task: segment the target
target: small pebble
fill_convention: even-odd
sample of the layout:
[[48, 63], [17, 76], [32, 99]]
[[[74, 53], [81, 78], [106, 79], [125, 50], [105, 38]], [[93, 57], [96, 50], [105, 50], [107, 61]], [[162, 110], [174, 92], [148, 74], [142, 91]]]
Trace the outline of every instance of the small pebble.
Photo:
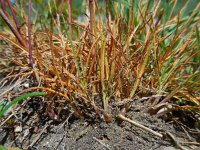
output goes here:
[[17, 126], [16, 128], [15, 126], [14, 132], [16, 132], [17, 133], [22, 131], [22, 127], [21, 126]]

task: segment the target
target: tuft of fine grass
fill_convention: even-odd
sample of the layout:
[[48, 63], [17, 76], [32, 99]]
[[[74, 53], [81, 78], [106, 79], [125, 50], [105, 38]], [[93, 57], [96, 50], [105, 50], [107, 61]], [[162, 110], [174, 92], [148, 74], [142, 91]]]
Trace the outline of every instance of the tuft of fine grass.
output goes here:
[[[176, 0], [173, 0], [168, 3], [164, 1], [152, 1], [148, 0], [140, 1], [131, 1], [128, 3], [125, 1], [106, 1], [100, 5], [100, 1], [90, 0], [86, 9], [90, 9], [89, 20], [85, 19], [85, 22], [78, 22], [75, 17], [72, 21], [72, 17], [73, 8], [70, 0], [68, 2], [68, 16], [64, 14], [64, 8], [58, 9], [55, 3], [49, 5], [49, 15], [52, 18], [46, 18], [47, 22], [51, 20], [49, 24], [39, 23], [41, 19], [36, 17], [34, 22], [31, 22], [30, 17], [20, 13], [28, 11], [24, 8], [24, 10], [17, 9], [18, 5], [15, 6], [7, 5], [1, 0], [1, 5], [9, 8], [11, 12], [7, 11], [3, 6], [0, 10], [0, 15], [7, 25], [4, 26], [5, 32], [0, 32], [0, 38], [9, 42], [12, 47], [10, 51], [16, 59], [5, 55], [5, 58], [10, 60], [22, 67], [28, 66], [27, 58], [33, 58], [35, 65], [30, 69], [34, 70], [32, 75], [40, 82], [41, 87], [31, 88], [45, 91], [48, 89], [47, 93], [52, 101], [64, 98], [73, 111], [76, 112], [76, 117], [93, 117], [97, 115], [103, 115], [105, 121], [110, 122], [113, 115], [111, 109], [110, 97], [115, 97], [115, 104], [119, 101], [124, 102], [122, 108], [128, 109], [132, 100], [138, 96], [140, 97], [149, 96], [149, 106], [154, 114], [158, 113], [160, 109], [169, 105], [176, 109], [187, 109], [199, 114], [200, 102], [200, 78], [199, 65], [200, 61], [199, 28], [199, 11], [200, 3], [196, 2], [196, 7], [188, 11], [187, 3], [180, 6]], [[186, 103], [182, 106], [176, 105], [178, 100]], [[22, 29], [18, 29], [18, 22], [23, 23]], [[102, 103], [96, 100], [97, 96], [101, 97]], [[27, 46], [27, 39], [29, 39], [29, 52]], [[16, 16], [21, 19], [16, 21]], [[29, 18], [28, 23], [24, 18]], [[23, 53], [23, 57], [17, 57]], [[30, 28], [30, 23], [34, 24]], [[12, 32], [7, 32], [9, 28]], [[128, 97], [128, 101], [124, 100]]]

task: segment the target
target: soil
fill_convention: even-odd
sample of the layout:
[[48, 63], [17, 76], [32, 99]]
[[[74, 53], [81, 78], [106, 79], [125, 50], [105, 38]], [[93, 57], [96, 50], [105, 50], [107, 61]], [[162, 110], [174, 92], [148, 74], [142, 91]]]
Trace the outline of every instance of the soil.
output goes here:
[[[139, 99], [134, 101], [131, 105], [129, 112], [127, 112], [126, 117], [136, 121], [141, 124], [155, 131], [164, 135], [164, 138], [160, 138], [138, 127], [131, 125], [130, 123], [113, 118], [112, 123], [106, 123], [101, 120], [101, 118], [91, 120], [86, 118], [82, 120], [74, 117], [72, 112], [70, 112], [68, 107], [64, 107], [59, 116], [60, 120], [52, 120], [46, 112], [46, 107], [45, 103], [49, 100], [42, 97], [34, 97], [36, 98], [29, 99], [23, 102], [19, 111], [15, 115], [11, 114], [11, 118], [6, 122], [2, 119], [0, 122], [0, 144], [1, 144], [7, 147], [19, 147], [23, 149], [40, 150], [150, 150], [148, 149], [157, 150], [166, 150], [187, 149], [200, 150], [200, 130], [198, 129], [192, 128], [182, 123], [176, 118], [171, 118], [167, 120], [154, 115], [154, 116], [149, 114], [145, 102]], [[4, 92], [10, 86], [4, 86], [0, 92]], [[24, 83], [28, 82], [31, 87], [30, 80], [26, 80], [22, 82]], [[20, 89], [18, 86], [17, 89], [13, 88], [12, 92]], [[110, 106], [114, 109], [114, 107]]]

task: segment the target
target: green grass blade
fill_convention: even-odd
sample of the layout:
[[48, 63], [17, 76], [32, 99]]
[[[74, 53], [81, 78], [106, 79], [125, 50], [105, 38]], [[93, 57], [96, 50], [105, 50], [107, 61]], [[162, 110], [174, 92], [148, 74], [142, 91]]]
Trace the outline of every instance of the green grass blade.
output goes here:
[[66, 32], [67, 38], [68, 38], [72, 48], [72, 52], [74, 56], [75, 62], [75, 64], [78, 74], [79, 77], [81, 73], [80, 71], [80, 67], [78, 61], [76, 52], [74, 46], [74, 44], [73, 44], [71, 36], [67, 33]]
[[16, 98], [7, 105], [4, 107], [2, 111], [0, 111], [0, 117], [2, 117], [7, 110], [12, 106], [18, 102], [19, 102], [29, 97], [40, 96], [44, 96], [45, 94], [45, 92], [33, 92], [31, 93], [27, 93], [20, 96]]
[[4, 146], [0, 145], [0, 150], [6, 150], [6, 148]]

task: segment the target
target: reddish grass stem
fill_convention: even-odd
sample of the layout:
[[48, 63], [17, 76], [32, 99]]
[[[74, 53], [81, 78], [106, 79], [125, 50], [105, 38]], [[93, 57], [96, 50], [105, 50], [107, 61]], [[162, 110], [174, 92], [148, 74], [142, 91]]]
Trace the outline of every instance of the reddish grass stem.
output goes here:
[[90, 16], [90, 31], [93, 35], [94, 34], [94, 30], [95, 18], [95, 11], [94, 4], [95, 6], [94, 0], [89, 0], [89, 4]]
[[68, 16], [69, 30], [68, 31], [71, 37], [72, 37], [72, 0], [68, 0]]
[[64, 1], [66, 0], [62, 0], [59, 12], [59, 16], [61, 16], [63, 9]]
[[0, 0], [1, 7], [5, 15], [8, 17], [8, 15], [6, 11], [6, 5], [4, 0]]
[[9, 19], [6, 14], [8, 13], [3, 13], [5, 12], [0, 9], [0, 14], [2, 18], [6, 23], [16, 37], [20, 44], [25, 47], [27, 48], [28, 47], [26, 42], [22, 37], [18, 30], [14, 27]]
[[33, 67], [33, 58], [32, 53], [31, 38], [31, 8], [32, 4], [31, 0], [29, 0], [28, 7], [28, 42], [29, 56], [29, 62]]
[[16, 13], [15, 13], [10, 1], [11, 0], [7, 0], [8, 7], [9, 7], [13, 18], [15, 23], [18, 30], [19, 32], [19, 24], [16, 17]]

